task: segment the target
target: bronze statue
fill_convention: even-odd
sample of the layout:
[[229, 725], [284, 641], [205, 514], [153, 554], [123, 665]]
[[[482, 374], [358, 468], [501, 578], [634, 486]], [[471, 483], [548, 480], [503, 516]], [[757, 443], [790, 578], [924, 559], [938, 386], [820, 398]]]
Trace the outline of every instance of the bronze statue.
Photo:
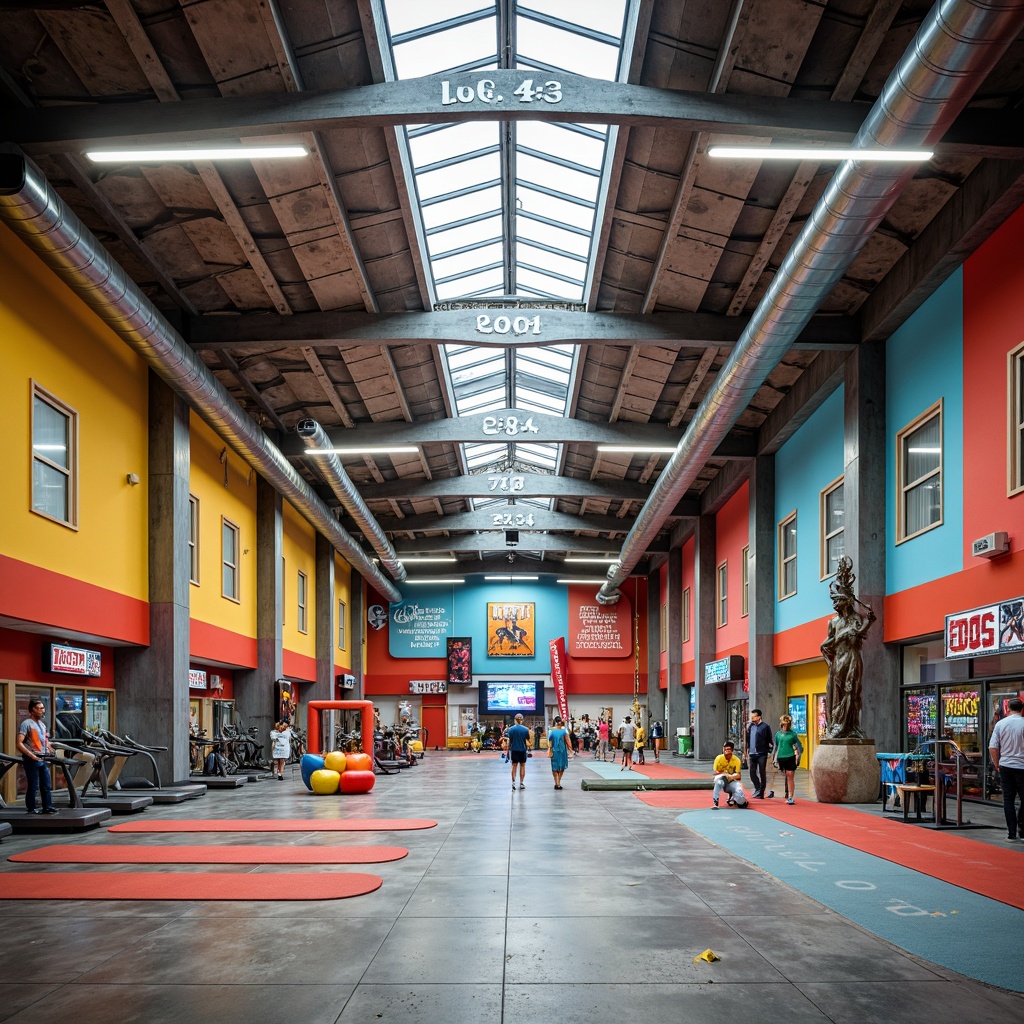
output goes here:
[[[859, 723], [862, 702], [862, 684], [863, 666], [861, 652], [864, 639], [876, 617], [871, 608], [856, 598], [853, 591], [855, 577], [852, 571], [852, 560], [844, 555], [840, 560], [836, 576], [829, 588], [835, 613], [829, 624], [827, 637], [820, 648], [829, 669], [826, 693], [826, 738], [863, 738]], [[867, 615], [857, 614], [858, 605]]]

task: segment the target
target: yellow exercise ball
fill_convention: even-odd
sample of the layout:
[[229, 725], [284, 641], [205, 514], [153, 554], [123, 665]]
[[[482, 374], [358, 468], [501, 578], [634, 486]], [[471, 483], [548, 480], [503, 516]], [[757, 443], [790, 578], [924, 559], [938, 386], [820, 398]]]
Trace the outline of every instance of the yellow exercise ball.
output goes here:
[[310, 785], [313, 793], [317, 795], [327, 795], [337, 793], [340, 785], [341, 773], [337, 771], [325, 769], [321, 769], [312, 773], [310, 780]]
[[344, 752], [336, 750], [328, 753], [324, 759], [324, 767], [325, 769], [340, 773], [344, 772], [346, 768], [346, 757]]

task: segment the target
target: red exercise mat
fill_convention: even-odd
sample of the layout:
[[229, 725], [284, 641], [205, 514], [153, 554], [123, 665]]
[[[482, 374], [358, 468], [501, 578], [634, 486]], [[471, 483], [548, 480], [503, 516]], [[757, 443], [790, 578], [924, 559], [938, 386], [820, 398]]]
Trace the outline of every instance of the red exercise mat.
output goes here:
[[408, 855], [408, 849], [391, 846], [335, 846], [313, 847], [277, 846], [146, 846], [66, 844], [48, 846], [12, 855], [7, 860], [28, 863], [87, 863], [102, 864], [125, 863], [154, 864], [334, 864], [379, 863], [401, 859]]
[[436, 827], [437, 821], [422, 819], [197, 819], [136, 819], [108, 827], [108, 832], [157, 833], [180, 832], [292, 832], [416, 830]]

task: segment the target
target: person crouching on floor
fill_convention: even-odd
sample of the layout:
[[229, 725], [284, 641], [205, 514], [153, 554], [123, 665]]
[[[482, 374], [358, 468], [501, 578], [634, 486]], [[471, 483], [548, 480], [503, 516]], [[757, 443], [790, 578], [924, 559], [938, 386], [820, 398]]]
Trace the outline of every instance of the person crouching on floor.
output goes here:
[[743, 807], [747, 806], [747, 798], [741, 783], [741, 763], [734, 753], [734, 745], [727, 741], [723, 745], [723, 753], [716, 757], [713, 767], [714, 774], [713, 809], [718, 809], [719, 801], [723, 788], [728, 794], [728, 804]]

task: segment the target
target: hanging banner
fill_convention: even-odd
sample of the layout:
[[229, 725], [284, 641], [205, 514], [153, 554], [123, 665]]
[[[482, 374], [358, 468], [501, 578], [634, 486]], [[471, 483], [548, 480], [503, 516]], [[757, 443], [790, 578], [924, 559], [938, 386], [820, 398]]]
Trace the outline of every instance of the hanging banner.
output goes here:
[[569, 633], [568, 648], [575, 658], [624, 658], [633, 654], [632, 620], [632, 608], [627, 596], [623, 593], [616, 604], [607, 606], [599, 605], [594, 599], [594, 587], [573, 585], [569, 589]]
[[563, 636], [549, 642], [552, 671], [552, 679], [559, 715], [567, 725], [569, 720], [566, 686], [567, 674], [567, 665], [566, 642]]

